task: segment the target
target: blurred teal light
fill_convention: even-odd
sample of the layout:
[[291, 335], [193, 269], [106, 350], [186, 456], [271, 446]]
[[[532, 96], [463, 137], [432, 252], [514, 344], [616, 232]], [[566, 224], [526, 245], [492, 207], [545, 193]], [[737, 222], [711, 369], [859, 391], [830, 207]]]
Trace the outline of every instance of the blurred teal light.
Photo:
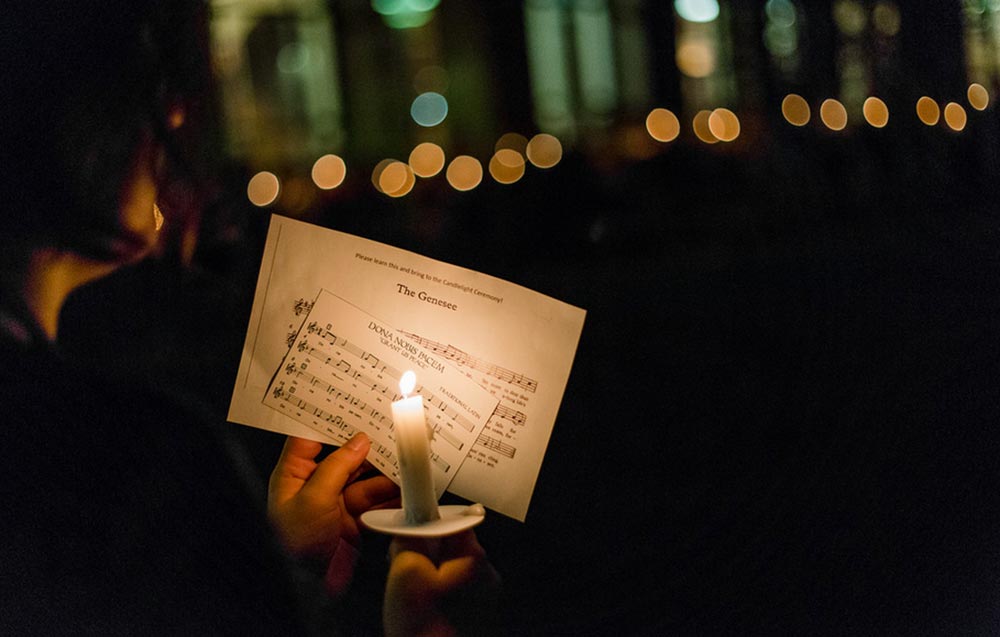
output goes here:
[[448, 111], [448, 105], [447, 101], [441, 94], [434, 92], [425, 92], [414, 99], [411, 108], [411, 116], [416, 123], [425, 127], [431, 127], [439, 124], [446, 118]]
[[717, 0], [675, 0], [674, 5], [676, 11], [681, 18], [690, 22], [705, 23], [714, 21], [719, 15], [720, 9]]
[[433, 10], [438, 6], [441, 0], [371, 0], [372, 8], [381, 15], [388, 26], [399, 29], [413, 28], [423, 26], [431, 19]]
[[792, 27], [796, 21], [796, 11], [794, 5], [788, 0], [768, 0], [765, 4], [765, 12], [769, 21], [774, 24], [781, 27]]

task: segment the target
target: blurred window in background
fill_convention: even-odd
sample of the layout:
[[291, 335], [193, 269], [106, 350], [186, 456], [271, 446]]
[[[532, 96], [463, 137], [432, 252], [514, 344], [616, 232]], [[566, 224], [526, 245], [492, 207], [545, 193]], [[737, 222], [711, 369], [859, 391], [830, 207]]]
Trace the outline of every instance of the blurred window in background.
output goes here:
[[680, 74], [681, 88], [685, 112], [693, 113], [726, 105], [734, 106], [738, 96], [735, 68], [733, 61], [733, 45], [730, 29], [730, 17], [725, 4], [712, 0], [674, 0], [676, 41], [675, 46], [676, 65]]
[[216, 77], [218, 81], [225, 123], [226, 140], [231, 156], [258, 165], [281, 165], [310, 163], [323, 154], [341, 149], [344, 142], [343, 112], [338, 65], [334, 45], [335, 32], [332, 18], [323, 0], [213, 0], [210, 26]]
[[989, 87], [996, 86], [1000, 69], [1000, 0], [965, 0], [964, 5], [965, 52], [966, 56], [967, 75], [970, 81]]
[[[606, 128], [611, 123], [620, 103], [613, 25], [608, 0], [527, 0], [524, 5], [527, 50], [535, 117], [539, 128], [568, 141], [574, 140], [582, 130]], [[644, 93], [640, 80], [645, 70], [640, 68], [628, 88], [629, 97]], [[636, 48], [642, 46], [642, 41], [633, 39], [626, 54], [631, 62], [645, 58]], [[629, 33], [634, 36], [636, 2], [626, 2]]]
[[839, 100], [847, 110], [849, 124], [854, 125], [865, 120], [864, 110], [866, 101], [875, 93], [891, 91], [898, 82], [898, 36], [901, 26], [901, 15], [896, 3], [887, 1], [837, 0], [833, 5], [833, 21], [837, 28], [838, 44], [836, 66], [839, 83]]
[[764, 7], [764, 28], [763, 39], [770, 58], [772, 67], [777, 75], [787, 83], [795, 82], [802, 66], [801, 43], [801, 31], [803, 24], [803, 17], [793, 0], [767, 0]]

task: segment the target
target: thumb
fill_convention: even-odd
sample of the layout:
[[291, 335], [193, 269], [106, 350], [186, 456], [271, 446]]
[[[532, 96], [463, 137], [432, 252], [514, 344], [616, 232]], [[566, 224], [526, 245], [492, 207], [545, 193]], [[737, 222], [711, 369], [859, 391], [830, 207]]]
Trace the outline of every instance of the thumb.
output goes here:
[[329, 455], [321, 462], [317, 466], [309, 480], [303, 485], [301, 492], [303, 496], [339, 497], [346, 485], [351, 475], [361, 467], [370, 448], [370, 440], [366, 434], [359, 432], [341, 447]]

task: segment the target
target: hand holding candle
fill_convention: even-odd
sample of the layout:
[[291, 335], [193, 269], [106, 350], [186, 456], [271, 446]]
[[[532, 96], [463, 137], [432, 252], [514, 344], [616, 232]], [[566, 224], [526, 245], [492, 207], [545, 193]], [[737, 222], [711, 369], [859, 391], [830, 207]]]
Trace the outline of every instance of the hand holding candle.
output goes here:
[[409, 396], [416, 386], [416, 375], [411, 371], [406, 371], [400, 381], [400, 388], [403, 398], [391, 404], [400, 473], [402, 504], [407, 524], [423, 524], [440, 518], [430, 463], [429, 431], [426, 422], [422, 395]]

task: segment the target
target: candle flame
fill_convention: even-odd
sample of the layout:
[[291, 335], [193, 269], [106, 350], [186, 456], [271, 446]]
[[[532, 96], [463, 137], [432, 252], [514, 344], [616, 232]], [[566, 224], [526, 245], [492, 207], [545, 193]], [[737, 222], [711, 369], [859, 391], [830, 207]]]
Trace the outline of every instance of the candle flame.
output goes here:
[[411, 370], [407, 370], [402, 376], [400, 380], [400, 390], [404, 397], [408, 397], [409, 394], [414, 391], [416, 383], [416, 378], [415, 373]]

